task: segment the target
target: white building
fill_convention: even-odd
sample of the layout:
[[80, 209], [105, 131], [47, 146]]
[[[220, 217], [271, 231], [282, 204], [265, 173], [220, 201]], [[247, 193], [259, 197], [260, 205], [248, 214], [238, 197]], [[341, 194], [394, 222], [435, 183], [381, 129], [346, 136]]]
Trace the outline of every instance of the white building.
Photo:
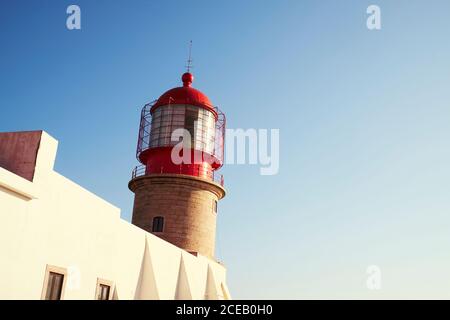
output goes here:
[[226, 268], [211, 258], [200, 255], [194, 255], [172, 244], [121, 219], [119, 209], [54, 171], [53, 167], [57, 150], [57, 141], [42, 130], [29, 132], [0, 133], [0, 251], [1, 255], [0, 272], [0, 299], [219, 299], [230, 299], [226, 283]]

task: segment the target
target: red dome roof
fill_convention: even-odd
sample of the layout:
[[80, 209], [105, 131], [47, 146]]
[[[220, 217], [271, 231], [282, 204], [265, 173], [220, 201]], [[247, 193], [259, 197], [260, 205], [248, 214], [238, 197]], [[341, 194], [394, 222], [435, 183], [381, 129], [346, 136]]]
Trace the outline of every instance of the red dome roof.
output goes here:
[[164, 105], [175, 104], [187, 104], [196, 106], [204, 108], [212, 111], [216, 113], [213, 105], [207, 96], [198, 90], [191, 87], [192, 82], [194, 77], [191, 73], [185, 73], [182, 75], [183, 87], [177, 87], [169, 90], [162, 95], [160, 97], [156, 102], [151, 109], [151, 113], [157, 108]]

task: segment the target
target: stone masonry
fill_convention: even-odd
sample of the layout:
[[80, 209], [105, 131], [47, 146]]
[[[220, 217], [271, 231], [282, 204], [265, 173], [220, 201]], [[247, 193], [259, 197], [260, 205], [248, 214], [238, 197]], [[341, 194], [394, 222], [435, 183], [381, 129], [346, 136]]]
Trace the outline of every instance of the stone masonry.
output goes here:
[[[137, 226], [193, 254], [200, 254], [212, 258], [214, 258], [216, 221], [215, 203], [225, 196], [225, 189], [218, 184], [206, 179], [186, 175], [166, 174], [152, 174], [131, 179], [129, 187], [135, 194], [132, 223]], [[152, 232], [153, 217], [164, 217], [164, 227], [162, 232]]]

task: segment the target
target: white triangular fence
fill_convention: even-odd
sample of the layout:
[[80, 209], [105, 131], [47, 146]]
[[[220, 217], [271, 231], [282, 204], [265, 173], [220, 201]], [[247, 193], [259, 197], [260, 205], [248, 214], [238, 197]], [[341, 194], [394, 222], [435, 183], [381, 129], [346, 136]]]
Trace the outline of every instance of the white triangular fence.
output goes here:
[[174, 299], [181, 300], [218, 300], [231, 298], [226, 285], [224, 277], [225, 274], [219, 266], [218, 272], [210, 263], [215, 263], [206, 258], [194, 256], [174, 246], [169, 246], [158, 238], [151, 236], [146, 236], [145, 243], [140, 272], [135, 294], [135, 299], [142, 300], [152, 300], [159, 299], [170, 300]]

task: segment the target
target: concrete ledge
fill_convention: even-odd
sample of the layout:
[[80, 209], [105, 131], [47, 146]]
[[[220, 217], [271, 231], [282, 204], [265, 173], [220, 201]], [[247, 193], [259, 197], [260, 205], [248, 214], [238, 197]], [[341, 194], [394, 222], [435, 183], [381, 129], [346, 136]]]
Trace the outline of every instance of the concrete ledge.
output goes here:
[[0, 186], [10, 191], [26, 198], [29, 200], [36, 199], [38, 198], [36, 189], [33, 183], [7, 170], [0, 167]]
[[203, 178], [188, 175], [176, 174], [147, 174], [149, 175], [140, 176], [131, 180], [128, 185], [129, 189], [134, 192], [138, 188], [142, 185], [144, 180], [151, 180], [154, 184], [171, 182], [171, 183], [192, 185], [195, 184], [196, 186], [203, 187], [203, 189], [215, 193], [219, 200], [226, 196], [226, 190], [219, 184], [211, 180]]

